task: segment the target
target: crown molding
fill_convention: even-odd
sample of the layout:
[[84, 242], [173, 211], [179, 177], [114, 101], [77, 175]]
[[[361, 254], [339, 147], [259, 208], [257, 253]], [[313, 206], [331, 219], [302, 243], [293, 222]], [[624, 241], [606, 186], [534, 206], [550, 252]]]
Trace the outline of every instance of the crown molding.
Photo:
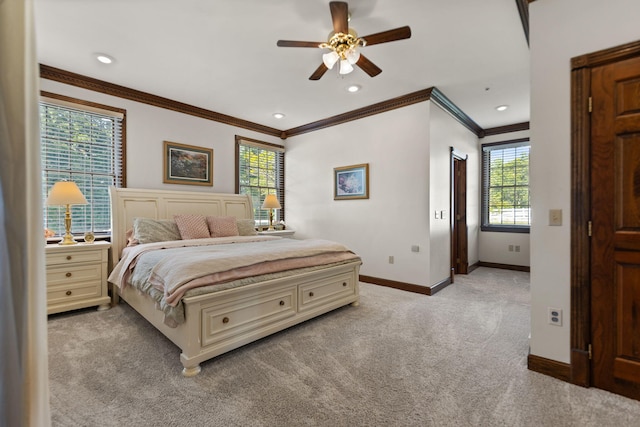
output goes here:
[[437, 88], [433, 86], [431, 94], [431, 100], [434, 102], [444, 110], [450, 114], [463, 125], [469, 129], [473, 133], [481, 139], [484, 135], [485, 131], [467, 115], [449, 99]]
[[40, 64], [40, 77], [46, 79], [63, 83], [137, 102], [186, 114], [269, 135], [282, 138], [283, 134], [281, 130], [258, 124], [184, 103], [122, 86], [49, 66]]
[[365, 107], [320, 120], [287, 130], [282, 133], [289, 137], [294, 136], [341, 124], [352, 121], [411, 105], [417, 103], [427, 101], [430, 99], [433, 88], [426, 89], [391, 99]]
[[527, 44], [529, 47], [529, 14], [528, 5], [534, 0], [515, 0], [520, 18], [522, 23], [523, 28]]
[[46, 79], [121, 98], [201, 118], [206, 119], [276, 137], [283, 139], [379, 114], [418, 103], [431, 100], [476, 135], [480, 138], [486, 135], [528, 129], [528, 122], [524, 123], [489, 129], [485, 131], [440, 91], [437, 87], [432, 87], [324, 119], [313, 122], [287, 130], [280, 130], [173, 100], [64, 70], [40, 64], [40, 77]]
[[519, 131], [530, 130], [530, 122], [521, 122], [523, 123], [518, 123], [510, 125], [500, 126], [498, 127], [488, 128], [484, 130], [484, 137], [488, 136]]

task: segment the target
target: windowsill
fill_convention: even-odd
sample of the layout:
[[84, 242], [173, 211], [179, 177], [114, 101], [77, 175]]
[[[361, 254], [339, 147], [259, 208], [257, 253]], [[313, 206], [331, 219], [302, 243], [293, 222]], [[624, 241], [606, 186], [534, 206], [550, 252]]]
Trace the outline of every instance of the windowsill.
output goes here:
[[523, 227], [525, 226], [516, 227], [518, 226], [497, 226], [493, 225], [489, 226], [484, 225], [480, 227], [482, 232], [493, 232], [516, 233], [523, 233], [530, 234], [530, 226]]
[[[46, 244], [56, 244], [62, 241], [62, 236], [54, 236], [56, 237], [52, 237], [46, 238]], [[109, 241], [111, 240], [111, 236], [109, 235], [96, 235], [95, 237], [95, 241]], [[83, 235], [74, 235], [74, 240], [77, 242], [84, 242], [84, 238]]]

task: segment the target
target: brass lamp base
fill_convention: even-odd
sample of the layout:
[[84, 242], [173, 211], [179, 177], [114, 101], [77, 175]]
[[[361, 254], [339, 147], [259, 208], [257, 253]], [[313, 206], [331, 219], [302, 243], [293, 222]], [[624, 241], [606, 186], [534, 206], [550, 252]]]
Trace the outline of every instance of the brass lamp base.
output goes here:
[[273, 209], [269, 209], [269, 226], [267, 230], [270, 231], [275, 231], [274, 227], [273, 226]]
[[74, 238], [70, 231], [71, 227], [71, 220], [70, 205], [66, 204], [65, 221], [65, 227], [66, 231], [62, 241], [57, 244], [61, 245], [73, 245], [78, 243]]

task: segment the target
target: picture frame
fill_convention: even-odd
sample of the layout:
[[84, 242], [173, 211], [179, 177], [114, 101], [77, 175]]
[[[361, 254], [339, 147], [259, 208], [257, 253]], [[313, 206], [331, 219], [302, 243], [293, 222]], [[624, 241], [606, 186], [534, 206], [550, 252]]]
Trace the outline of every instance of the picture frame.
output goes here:
[[213, 149], [167, 141], [164, 141], [163, 148], [164, 154], [163, 177], [163, 183], [192, 185], [213, 186]]
[[334, 168], [334, 200], [359, 199], [369, 199], [369, 163], [338, 167]]

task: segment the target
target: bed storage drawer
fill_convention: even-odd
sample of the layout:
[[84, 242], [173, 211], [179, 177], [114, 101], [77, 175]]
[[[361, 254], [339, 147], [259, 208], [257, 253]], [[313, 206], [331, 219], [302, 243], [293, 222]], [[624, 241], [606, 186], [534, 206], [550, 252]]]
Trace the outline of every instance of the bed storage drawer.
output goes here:
[[304, 284], [299, 285], [299, 293], [298, 297], [299, 303], [298, 311], [303, 312], [325, 304], [331, 301], [340, 299], [348, 296], [355, 295], [356, 292], [352, 274], [342, 274]]
[[296, 315], [296, 303], [297, 287], [287, 287], [256, 295], [248, 295], [245, 299], [237, 300], [222, 301], [201, 308], [202, 323], [201, 342], [203, 347], [219, 343], [229, 339], [237, 339], [239, 335], [252, 332], [261, 328], [268, 328], [271, 324]]

